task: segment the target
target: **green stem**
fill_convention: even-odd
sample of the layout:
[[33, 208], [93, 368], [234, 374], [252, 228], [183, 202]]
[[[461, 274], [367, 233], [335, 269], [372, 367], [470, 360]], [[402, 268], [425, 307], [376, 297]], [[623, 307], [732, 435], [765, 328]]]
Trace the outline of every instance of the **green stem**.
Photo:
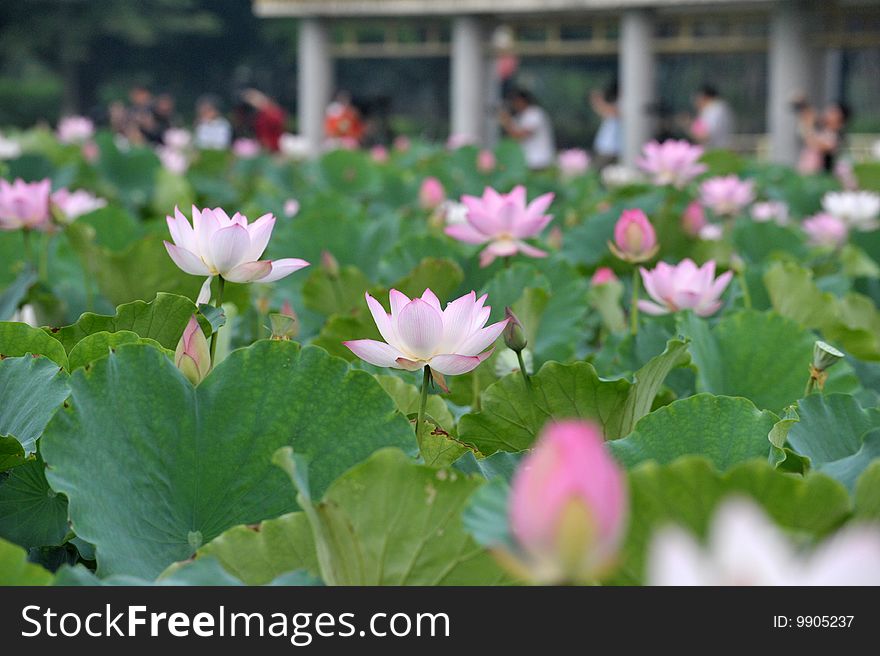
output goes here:
[[31, 231], [28, 229], [24, 229], [22, 233], [23, 235], [23, 248], [26, 260], [28, 264], [33, 264], [33, 256], [31, 240]]
[[806, 386], [804, 397], [811, 395], [814, 389], [815, 383], [815, 378], [811, 375]]
[[522, 351], [515, 351], [518, 361], [521, 374], [527, 391], [530, 397], [532, 396], [532, 386], [531, 381], [526, 368], [522, 354]]
[[744, 308], [748, 309], [752, 309], [752, 303], [750, 293], [744, 272], [741, 268], [737, 273], [737, 278], [742, 291]]
[[422, 383], [420, 400], [415, 433], [420, 452], [422, 448], [422, 428], [425, 418], [428, 395], [428, 390], [431, 378], [431, 372], [430, 367], [426, 365], [423, 370], [423, 379]]
[[633, 268], [632, 283], [632, 296], [630, 312], [631, 332], [633, 336], [637, 335], [638, 329], [638, 311], [639, 289], [639, 276], [638, 267]]
[[38, 264], [38, 277], [40, 281], [47, 282], [49, 277], [48, 272], [49, 258], [51, 243], [51, 235], [44, 233], [42, 237], [42, 247], [40, 253]]
[[[215, 301], [215, 307], [221, 308], [225, 285], [225, 281], [222, 276], [218, 276], [218, 292]], [[211, 338], [210, 351], [211, 364], [214, 366], [218, 332], [219, 334], [219, 329], [214, 331]]]

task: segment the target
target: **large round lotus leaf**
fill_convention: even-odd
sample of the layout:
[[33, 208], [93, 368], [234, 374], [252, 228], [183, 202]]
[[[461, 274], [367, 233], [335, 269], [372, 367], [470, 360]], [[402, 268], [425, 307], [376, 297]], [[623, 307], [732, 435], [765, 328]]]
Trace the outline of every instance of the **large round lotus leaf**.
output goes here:
[[350, 371], [345, 363], [312, 346], [302, 349], [295, 342], [262, 342], [232, 353], [195, 389], [161, 351], [146, 345], [124, 345], [86, 371], [80, 368], [72, 377], [70, 407], [57, 415], [47, 430], [42, 453], [49, 464], [48, 478], [53, 488], [69, 497], [71, 522], [77, 535], [95, 545], [100, 575], [129, 574], [153, 579], [172, 562], [188, 558], [201, 546], [234, 525], [255, 523], [296, 509], [295, 496], [283, 473], [271, 464], [271, 456], [280, 446], [291, 446], [310, 461], [313, 486], [320, 495], [333, 479], [381, 446], [415, 447], [410, 426], [378, 383], [366, 372]]

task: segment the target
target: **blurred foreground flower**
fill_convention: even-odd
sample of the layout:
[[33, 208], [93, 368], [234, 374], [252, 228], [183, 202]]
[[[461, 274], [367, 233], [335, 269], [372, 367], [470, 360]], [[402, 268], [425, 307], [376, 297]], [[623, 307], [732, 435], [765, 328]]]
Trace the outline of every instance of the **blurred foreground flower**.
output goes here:
[[828, 213], [846, 222], [849, 228], [859, 231], [871, 231], [879, 227], [878, 218], [880, 214], [880, 194], [868, 191], [827, 192], [822, 200], [822, 208]]
[[817, 247], [834, 248], [840, 247], [847, 241], [848, 233], [848, 226], [844, 220], [827, 213], [821, 213], [806, 219], [802, 222], [801, 227], [807, 236], [810, 244]]
[[207, 376], [211, 368], [211, 359], [208, 342], [194, 314], [190, 319], [177, 345], [174, 359], [175, 365], [190, 381], [195, 386]]
[[298, 214], [300, 209], [300, 205], [299, 201], [293, 198], [290, 198], [284, 201], [283, 207], [283, 211], [284, 215], [288, 218], [293, 218]]
[[57, 220], [63, 223], [70, 223], [81, 216], [107, 206], [107, 201], [94, 195], [86, 190], [77, 190], [72, 192], [65, 188], [53, 192], [50, 197], [52, 205], [57, 209]]
[[780, 585], [817, 586], [844, 585], [880, 585], [880, 531], [873, 527], [851, 526], [841, 530], [806, 555], [796, 548], [755, 502], [742, 499], [727, 500], [716, 512], [705, 548], [690, 534], [677, 528], [664, 528], [654, 537], [649, 554], [648, 584], [661, 586]]
[[60, 119], [57, 129], [57, 136], [60, 141], [65, 144], [80, 144], [90, 139], [94, 136], [95, 130], [94, 123], [89, 119], [83, 116], [68, 116]]
[[654, 257], [659, 249], [655, 230], [643, 211], [639, 209], [624, 210], [615, 225], [614, 232], [614, 242], [608, 244], [610, 249], [615, 256], [625, 261], [632, 263], [644, 262]]
[[387, 313], [379, 302], [367, 293], [365, 297], [371, 313], [384, 342], [366, 339], [343, 342], [356, 356], [373, 365], [415, 371], [427, 366], [443, 375], [457, 375], [469, 372], [490, 356], [494, 349], [490, 348], [502, 332], [507, 323], [506, 319], [485, 327], [491, 308], [484, 305], [487, 295], [479, 298], [472, 292], [449, 303], [444, 310], [435, 294], [427, 288], [420, 298], [411, 299], [393, 288], [390, 293], [391, 314]]
[[699, 268], [691, 259], [685, 259], [675, 266], [660, 261], [653, 270], [649, 271], [642, 267], [640, 271], [645, 289], [654, 301], [641, 300], [637, 303], [641, 310], [652, 315], [661, 315], [686, 309], [692, 309], [698, 316], [705, 317], [714, 314], [722, 305], [721, 296], [733, 276], [733, 272], [729, 271], [715, 278], [715, 261], [709, 261]]
[[754, 200], [753, 182], [749, 180], [743, 180], [734, 175], [711, 177], [700, 185], [700, 196], [702, 204], [719, 216], [733, 216], [739, 213]]
[[509, 194], [501, 194], [491, 188], [486, 188], [482, 197], [462, 196], [462, 203], [468, 208], [467, 223], [446, 226], [446, 234], [462, 242], [474, 244], [489, 243], [480, 255], [480, 265], [486, 267], [498, 257], [510, 257], [519, 252], [531, 257], [546, 257], [546, 252], [529, 245], [524, 240], [538, 235], [552, 219], [552, 215], [544, 214], [554, 198], [553, 192], [545, 194], [526, 204], [526, 188], [518, 185]]
[[568, 149], [560, 152], [558, 156], [558, 167], [563, 177], [567, 179], [576, 177], [584, 174], [588, 170], [590, 162], [590, 158], [587, 152], [582, 149]]
[[510, 522], [513, 535], [524, 552], [522, 564], [533, 582], [544, 584], [575, 583], [592, 583], [609, 572], [613, 566], [626, 529], [628, 512], [627, 490], [623, 473], [605, 447], [600, 430], [594, 424], [580, 421], [567, 421], [549, 425], [539, 437], [534, 450], [523, 459], [513, 478], [510, 500]]
[[653, 184], [662, 186], [671, 185], [680, 188], [684, 186], [693, 179], [707, 170], [707, 165], [698, 162], [704, 152], [702, 147], [693, 145], [684, 140], [669, 139], [661, 143], [654, 141], [648, 142], [643, 146], [642, 155], [637, 161], [638, 166], [652, 177]]
[[4, 179], [0, 179], [0, 230], [15, 230], [19, 229], [48, 231], [51, 227], [49, 202], [50, 200], [51, 182], [48, 178], [38, 182], [27, 183], [19, 177], [11, 184]]

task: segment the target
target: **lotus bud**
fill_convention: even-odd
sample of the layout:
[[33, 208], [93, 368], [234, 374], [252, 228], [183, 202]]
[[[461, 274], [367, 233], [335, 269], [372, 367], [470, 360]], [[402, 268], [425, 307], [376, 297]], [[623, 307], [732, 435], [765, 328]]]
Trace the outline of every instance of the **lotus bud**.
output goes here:
[[546, 240], [548, 245], [552, 249], [557, 251], [562, 249], [563, 243], [563, 235], [562, 231], [558, 226], [554, 226], [549, 232]]
[[513, 312], [509, 306], [505, 308], [505, 316], [508, 321], [503, 333], [503, 339], [508, 348], [515, 352], [519, 352], [526, 348], [528, 342], [521, 323]]
[[591, 279], [591, 285], [596, 286], [605, 284], [619, 280], [612, 269], [608, 267], [599, 267], [594, 273]]
[[609, 242], [609, 247], [614, 255], [621, 259], [632, 263], [643, 262], [652, 258], [659, 250], [656, 233], [648, 218], [641, 209], [626, 210], [622, 213], [615, 226], [613, 243]]
[[510, 501], [510, 522], [513, 535], [523, 552], [523, 560], [534, 582], [545, 584], [574, 583], [591, 583], [609, 572], [613, 566], [626, 529], [628, 509], [627, 490], [623, 473], [605, 447], [601, 431], [595, 424], [581, 421], [566, 421], [550, 425], [541, 434], [533, 451], [523, 459], [513, 478]]
[[176, 366], [190, 381], [194, 385], [199, 384], [207, 375], [211, 369], [211, 362], [209, 344], [194, 314], [188, 323], [176, 348], [174, 361]]
[[340, 273], [340, 267], [338, 262], [334, 256], [328, 250], [323, 250], [321, 256], [321, 268], [332, 278], [338, 278]]
[[422, 208], [429, 210], [434, 209], [440, 206], [446, 198], [445, 190], [441, 182], [436, 177], [428, 177], [423, 180], [419, 192], [419, 201]]

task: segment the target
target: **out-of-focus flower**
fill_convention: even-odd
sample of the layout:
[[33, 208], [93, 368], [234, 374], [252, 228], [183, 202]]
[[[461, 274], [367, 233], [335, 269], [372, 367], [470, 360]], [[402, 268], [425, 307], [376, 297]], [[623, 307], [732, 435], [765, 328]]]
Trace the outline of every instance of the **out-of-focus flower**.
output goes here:
[[487, 295], [479, 298], [472, 292], [449, 303], [444, 310], [435, 294], [427, 288], [420, 298], [411, 299], [393, 288], [390, 293], [391, 314], [387, 313], [380, 303], [367, 293], [365, 297], [371, 313], [384, 342], [366, 339], [343, 342], [357, 356], [372, 365], [414, 371], [427, 366], [443, 375], [457, 375], [469, 372], [490, 356], [494, 349], [490, 348], [502, 332], [507, 323], [506, 319], [485, 327], [491, 308], [484, 305]]
[[281, 279], [308, 265], [305, 260], [293, 258], [275, 260], [259, 260], [269, 243], [276, 219], [269, 213], [249, 224], [247, 218], [236, 212], [231, 218], [221, 208], [200, 210], [193, 206], [193, 224], [176, 208], [174, 217], [166, 217], [173, 243], [164, 242], [169, 254], [179, 268], [192, 275], [213, 277], [218, 275], [227, 281], [240, 283], [255, 282], [267, 283]]
[[232, 152], [237, 158], [244, 159], [252, 159], [256, 157], [260, 154], [261, 149], [259, 144], [256, 140], [247, 138], [237, 138], [232, 145]]
[[467, 223], [447, 226], [445, 230], [446, 234], [462, 242], [476, 244], [489, 244], [481, 253], [480, 266], [487, 266], [498, 257], [509, 257], [519, 252], [531, 257], [546, 257], [545, 252], [528, 244], [522, 240], [537, 236], [553, 218], [545, 213], [554, 198], [553, 192], [545, 194], [527, 204], [526, 188], [518, 185], [509, 194], [501, 194], [487, 186], [482, 197], [462, 196], [462, 202], [468, 208]]
[[821, 213], [803, 220], [801, 226], [808, 238], [808, 242], [813, 246], [829, 248], [837, 248], [841, 246], [847, 241], [849, 229], [847, 223], [842, 219], [827, 213]]
[[850, 229], [861, 231], [872, 231], [878, 227], [878, 215], [880, 215], [880, 194], [868, 191], [827, 192], [822, 200], [822, 206], [825, 212], [845, 221]]
[[456, 150], [463, 147], [473, 145], [477, 143], [477, 139], [473, 136], [464, 134], [453, 134], [448, 137], [447, 142], [447, 148], [450, 150]]
[[311, 147], [308, 138], [304, 136], [287, 133], [283, 133], [279, 139], [279, 149], [282, 154], [290, 159], [299, 160], [305, 159], [310, 155]]
[[389, 160], [389, 155], [388, 151], [386, 147], [382, 145], [375, 145], [370, 150], [370, 155], [372, 160], [377, 163], [385, 163]]
[[29, 304], [25, 304], [15, 311], [12, 316], [7, 319], [0, 317], [0, 321], [18, 322], [27, 324], [32, 327], [39, 327], [39, 325], [33, 305]]
[[721, 225], [708, 223], [699, 230], [698, 236], [702, 241], [722, 241], [724, 234], [723, 228]]
[[847, 159], [839, 159], [834, 167], [834, 174], [844, 189], [850, 191], [854, 191], [858, 189], [859, 183], [853, 167], [852, 162]]
[[445, 225], [452, 225], [463, 224], [467, 222], [468, 207], [463, 204], [450, 200], [446, 200], [441, 207], [441, 212]]
[[600, 285], [619, 280], [611, 268], [607, 267], [601, 267], [596, 270], [591, 278], [591, 285]]
[[63, 223], [69, 223], [81, 216], [107, 206], [107, 200], [99, 198], [85, 190], [77, 190], [72, 192], [65, 188], [53, 192], [50, 197], [52, 205], [58, 210], [57, 218]]
[[587, 152], [582, 149], [569, 149], [561, 151], [558, 155], [558, 165], [560, 172], [564, 178], [568, 179], [583, 175], [588, 170], [590, 162], [590, 158]]
[[192, 135], [188, 130], [181, 128], [168, 128], [163, 135], [163, 143], [166, 147], [177, 150], [184, 150], [192, 143]]
[[158, 147], [156, 152], [163, 167], [170, 172], [180, 176], [185, 173], [190, 165], [186, 154], [182, 151], [168, 147]]
[[697, 201], [692, 201], [686, 208], [682, 216], [682, 227], [686, 234], [694, 237], [699, 235], [701, 229], [708, 223], [702, 205]]
[[51, 187], [51, 182], [48, 178], [38, 182], [27, 183], [19, 177], [11, 184], [4, 179], [0, 179], [0, 230], [14, 230], [19, 229], [47, 231], [52, 227], [50, 221], [51, 217], [49, 204]]
[[546, 240], [547, 245], [553, 250], [558, 251], [562, 249], [564, 238], [563, 232], [559, 226], [553, 226], [549, 231]]
[[648, 583], [652, 585], [698, 586], [793, 585], [803, 586], [858, 585], [880, 585], [880, 531], [870, 526], [850, 526], [839, 531], [807, 554], [795, 547], [765, 513], [754, 502], [743, 499], [733, 499], [724, 502], [715, 513], [706, 546], [702, 546], [691, 534], [678, 528], [663, 528], [654, 537], [649, 551]]
[[641, 209], [624, 210], [616, 223], [614, 231], [614, 243], [609, 242], [609, 248], [615, 256], [625, 261], [634, 263], [647, 261], [655, 256], [659, 249], [655, 230], [645, 214]]
[[177, 367], [193, 385], [197, 385], [207, 376], [211, 369], [211, 356], [208, 342], [194, 314], [190, 319], [176, 347], [174, 363]]
[[395, 138], [393, 142], [393, 147], [395, 151], [402, 152], [407, 152], [411, 147], [411, 141], [408, 137], [404, 135], [400, 135]]
[[493, 171], [496, 166], [496, 158], [494, 153], [491, 150], [483, 149], [478, 152], [476, 164], [477, 168], [480, 172], [487, 173]]
[[533, 580], [539, 584], [590, 583], [609, 572], [615, 561], [627, 526], [628, 500], [624, 474], [606, 449], [601, 432], [595, 424], [579, 421], [567, 421], [549, 425], [540, 436], [533, 451], [523, 459], [513, 478], [510, 500], [510, 522], [513, 535], [525, 554], [525, 564]]
[[92, 163], [96, 163], [100, 156], [100, 150], [97, 144], [93, 141], [88, 141], [83, 143], [81, 149], [81, 153], [87, 162]]
[[635, 169], [621, 165], [608, 165], [601, 170], [601, 178], [604, 185], [609, 188], [619, 188], [640, 183], [643, 180], [641, 174]]
[[300, 205], [299, 201], [293, 198], [290, 198], [284, 201], [283, 210], [284, 215], [288, 218], [293, 218], [298, 214], [300, 209]]
[[654, 141], [648, 142], [643, 146], [642, 155], [637, 161], [638, 166], [650, 176], [655, 185], [673, 185], [679, 188], [683, 187], [692, 180], [706, 171], [708, 166], [698, 162], [704, 151], [702, 147], [691, 144], [684, 140], [669, 139], [661, 143]]
[[63, 118], [58, 122], [57, 133], [58, 140], [66, 144], [83, 143], [93, 137], [95, 132], [94, 123], [89, 119], [83, 116], [68, 116]]
[[445, 201], [446, 197], [445, 190], [442, 183], [435, 177], [427, 177], [422, 182], [419, 191], [419, 198], [420, 206], [424, 209], [436, 209]]
[[661, 315], [686, 309], [692, 309], [698, 316], [705, 317], [714, 314], [722, 305], [720, 298], [733, 276], [733, 272], [729, 271], [715, 278], [715, 261], [709, 261], [699, 268], [691, 259], [685, 259], [675, 266], [660, 261], [653, 270], [649, 271], [642, 267], [640, 273], [645, 289], [654, 301], [640, 300], [638, 304], [639, 309], [651, 315]]
[[719, 216], [732, 216], [738, 214], [754, 200], [753, 182], [749, 180], [743, 180], [734, 175], [709, 178], [700, 185], [700, 195], [702, 204]]
[[21, 145], [16, 140], [4, 137], [3, 135], [0, 135], [0, 161], [5, 160], [17, 159], [22, 153]]
[[[495, 375], [500, 378], [510, 374], [520, 372], [519, 360], [515, 351], [508, 349], [502, 349], [493, 360], [494, 365], [493, 367]], [[530, 375], [534, 373], [534, 358], [532, 352], [528, 349], [524, 349], [521, 353], [526, 370], [526, 373]]]
[[778, 225], [783, 226], [787, 224], [789, 219], [789, 207], [785, 202], [779, 201], [766, 201], [755, 203], [751, 208], [750, 214], [752, 219], [757, 222], [768, 222], [773, 221]]

